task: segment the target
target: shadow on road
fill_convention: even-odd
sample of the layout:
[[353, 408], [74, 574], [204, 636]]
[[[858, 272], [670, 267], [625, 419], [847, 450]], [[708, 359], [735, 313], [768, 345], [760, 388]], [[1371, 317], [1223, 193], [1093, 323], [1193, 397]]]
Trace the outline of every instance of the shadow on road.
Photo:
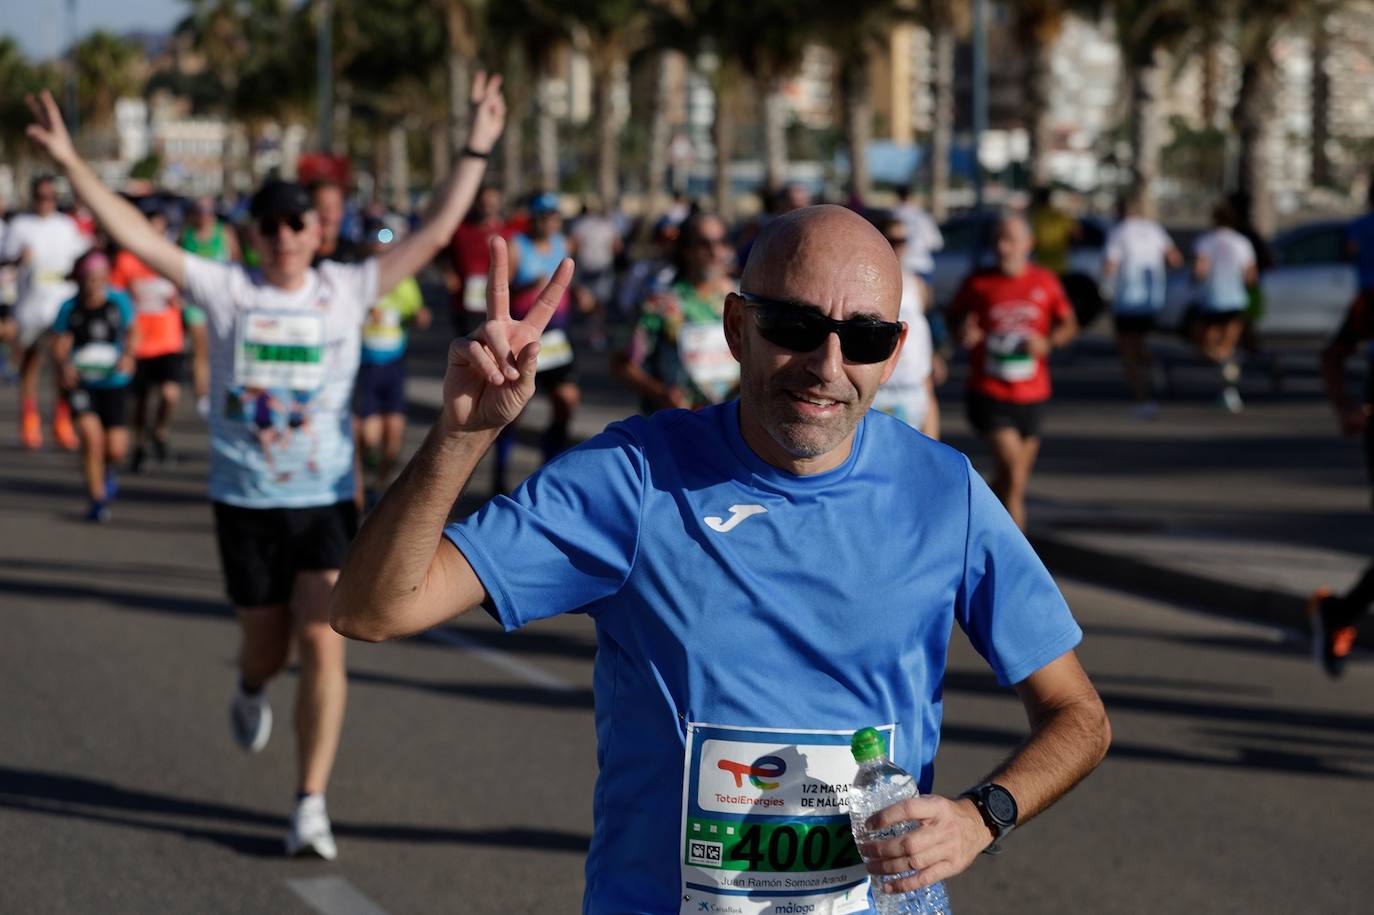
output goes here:
[[454, 697], [502, 703], [513, 703], [544, 708], [573, 709], [592, 709], [594, 700], [591, 689], [557, 690], [536, 686], [430, 681], [351, 669], [348, 676], [351, 683], [414, 689]]
[[146, 592], [128, 592], [95, 585], [71, 584], [11, 578], [0, 574], [0, 594], [34, 598], [53, 601], [90, 600], [105, 603], [119, 608], [140, 611], [211, 616], [232, 620], [233, 615], [227, 602], [223, 599], [211, 600], [193, 596]]
[[[246, 856], [279, 857], [282, 853], [281, 833], [288, 823], [284, 817], [229, 804], [188, 800], [87, 778], [0, 766], [0, 808], [180, 835], [192, 839], [211, 841]], [[516, 826], [492, 829], [441, 828], [382, 823], [334, 821], [336, 835], [349, 838], [416, 843], [472, 844], [584, 854], [591, 840], [587, 834]], [[161, 819], [168, 817], [235, 824], [240, 828], [216, 828]], [[243, 827], [258, 828], [262, 831], [245, 832]]]

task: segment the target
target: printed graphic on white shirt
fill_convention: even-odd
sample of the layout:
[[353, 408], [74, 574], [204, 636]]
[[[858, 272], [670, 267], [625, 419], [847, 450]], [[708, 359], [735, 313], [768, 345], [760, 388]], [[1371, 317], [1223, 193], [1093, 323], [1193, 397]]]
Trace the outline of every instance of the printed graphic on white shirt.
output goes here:
[[739, 364], [731, 354], [722, 323], [704, 321], [683, 324], [678, 328], [677, 341], [679, 356], [684, 368], [698, 390], [715, 402], [722, 401], [739, 382]]
[[[688, 723], [684, 772], [681, 859], [683, 883], [682, 913], [706, 911], [759, 915], [803, 911], [821, 915], [841, 915], [868, 909], [867, 875], [853, 840], [847, 806], [850, 784], [857, 771], [849, 746], [853, 731], [756, 729]], [[895, 725], [880, 727], [892, 741]]]

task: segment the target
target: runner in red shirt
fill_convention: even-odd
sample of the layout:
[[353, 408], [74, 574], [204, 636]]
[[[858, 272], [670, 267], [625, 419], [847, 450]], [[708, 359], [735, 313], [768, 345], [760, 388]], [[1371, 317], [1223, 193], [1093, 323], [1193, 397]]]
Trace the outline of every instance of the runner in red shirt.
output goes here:
[[[154, 392], [158, 394], [158, 407], [151, 434], [152, 452], [157, 463], [164, 464], [170, 459], [168, 442], [172, 420], [179, 400], [184, 373], [184, 351], [185, 341], [181, 305], [176, 286], [139, 260], [132, 252], [125, 250], [117, 255], [110, 277], [111, 285], [128, 293], [134, 303], [138, 333], [138, 344], [134, 351], [137, 364], [133, 385], [135, 396], [134, 421], [134, 447], [131, 468], [135, 473], [141, 472], [147, 455], [149, 406]], [[148, 218], [155, 231], [166, 236], [167, 216], [155, 211]]]
[[485, 290], [489, 265], [489, 240], [494, 235], [500, 235], [508, 240], [513, 236], [502, 215], [503, 203], [501, 191], [494, 187], [485, 187], [480, 192], [473, 206], [469, 219], [463, 222], [456, 231], [450, 243], [449, 250], [453, 274], [450, 279], [452, 317], [456, 334], [462, 336], [485, 320], [486, 312]]
[[1039, 449], [1044, 404], [1052, 394], [1047, 359], [1050, 350], [1067, 344], [1079, 329], [1070, 303], [1055, 273], [1029, 262], [1034, 240], [1028, 225], [1021, 216], [1005, 216], [998, 222], [995, 233], [998, 268], [976, 272], [965, 280], [952, 306], [952, 323], [961, 329], [962, 344], [970, 350], [971, 369], [968, 383], [967, 410], [970, 425], [986, 439], [996, 461], [996, 474], [991, 486], [1020, 528], [1025, 528], [1025, 492]]

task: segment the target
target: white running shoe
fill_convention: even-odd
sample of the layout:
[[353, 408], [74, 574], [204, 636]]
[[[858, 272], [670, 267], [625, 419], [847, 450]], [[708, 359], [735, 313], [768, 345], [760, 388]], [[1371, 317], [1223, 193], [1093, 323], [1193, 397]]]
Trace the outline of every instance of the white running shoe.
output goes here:
[[270, 704], [264, 692], [253, 695], [244, 693], [241, 686], [236, 689], [230, 708], [230, 720], [235, 739], [240, 746], [252, 753], [260, 752], [268, 743], [272, 727], [272, 713]]
[[1243, 401], [1237, 389], [1233, 386], [1227, 386], [1223, 391], [1221, 398], [1221, 405], [1232, 414], [1237, 414], [1241, 412], [1244, 406]]
[[291, 825], [285, 840], [285, 850], [287, 855], [292, 857], [310, 852], [325, 860], [332, 861], [337, 858], [337, 848], [326, 808], [324, 795], [310, 794], [300, 800], [291, 819]]

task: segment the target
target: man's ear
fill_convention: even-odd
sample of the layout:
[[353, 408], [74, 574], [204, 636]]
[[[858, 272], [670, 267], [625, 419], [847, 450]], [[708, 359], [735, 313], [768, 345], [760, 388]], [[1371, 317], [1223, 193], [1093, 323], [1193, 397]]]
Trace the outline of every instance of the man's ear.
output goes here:
[[730, 293], [726, 296], [724, 318], [724, 330], [727, 342], [733, 357], [738, 362], [742, 362], [741, 353], [745, 302], [737, 293]]
[[889, 357], [883, 370], [880, 385], [886, 383], [896, 368], [909, 331], [909, 326], [906, 321], [901, 321], [902, 329], [895, 349], [891, 356]]

